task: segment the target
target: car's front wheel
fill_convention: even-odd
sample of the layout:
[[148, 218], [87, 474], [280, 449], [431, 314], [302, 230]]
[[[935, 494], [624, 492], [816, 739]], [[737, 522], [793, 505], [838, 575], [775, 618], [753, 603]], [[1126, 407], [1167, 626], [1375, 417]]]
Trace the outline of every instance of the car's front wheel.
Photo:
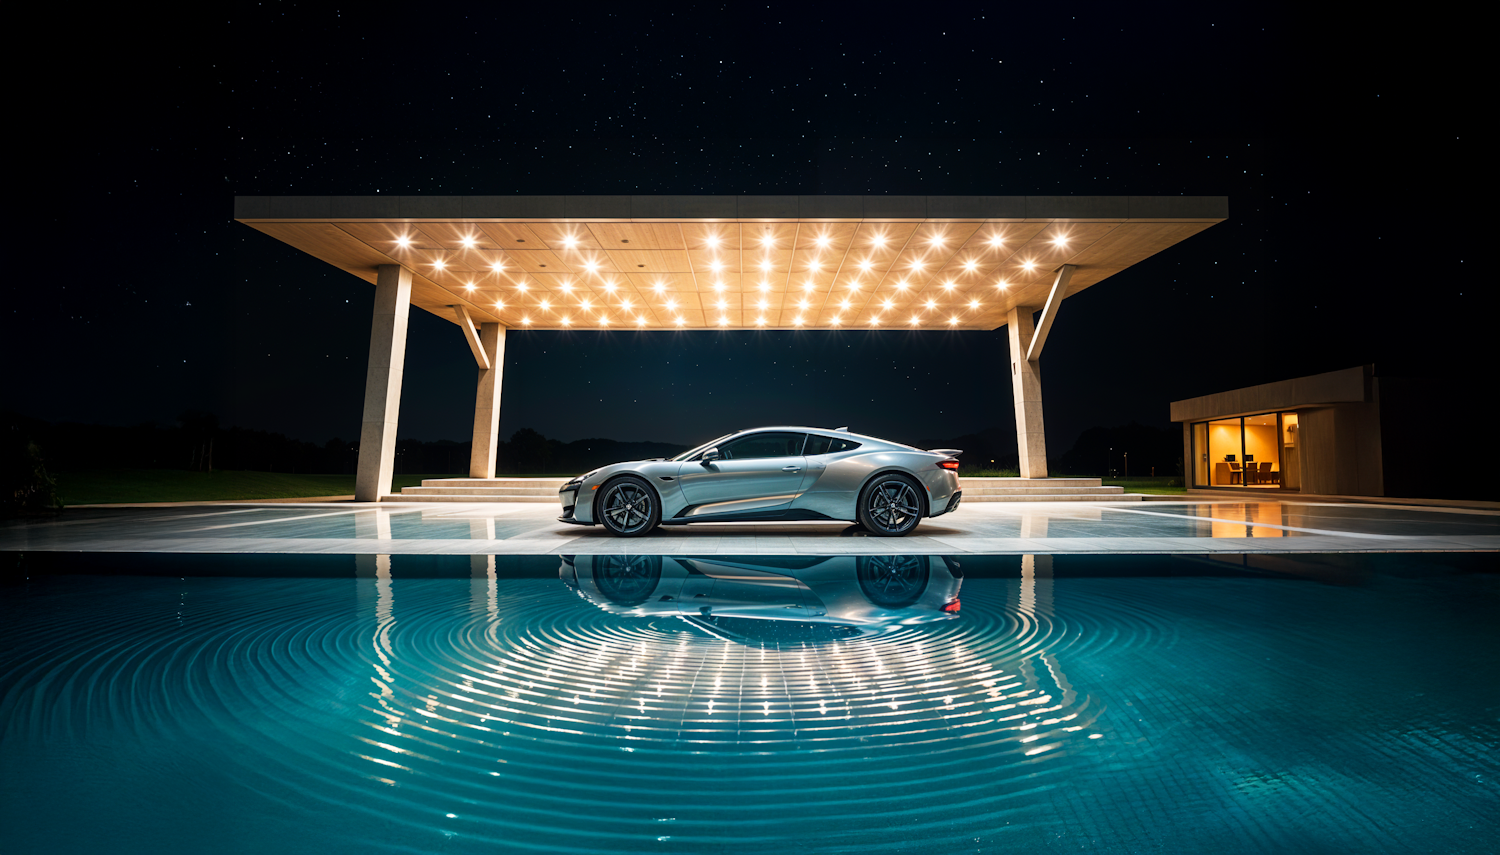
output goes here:
[[916, 487], [910, 479], [903, 475], [892, 473], [876, 477], [862, 493], [857, 510], [859, 522], [870, 532], [879, 536], [903, 536], [914, 530], [920, 521], [922, 513], [922, 502]]
[[601, 491], [595, 505], [595, 516], [612, 535], [626, 537], [642, 536], [655, 529], [660, 522], [661, 507], [655, 493], [645, 481], [635, 476], [626, 476], [609, 482]]

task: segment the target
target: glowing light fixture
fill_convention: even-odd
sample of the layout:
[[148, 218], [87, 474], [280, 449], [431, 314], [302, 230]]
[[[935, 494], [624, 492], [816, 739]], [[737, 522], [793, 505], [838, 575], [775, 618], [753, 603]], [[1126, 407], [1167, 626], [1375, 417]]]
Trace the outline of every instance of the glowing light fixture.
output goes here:
[[1033, 270], [1036, 266], [1034, 261], [1027, 261], [1023, 263], [1023, 267], [1028, 271]]
[[717, 307], [721, 310], [727, 310], [728, 306], [727, 301], [721, 299], [717, 303]]
[[663, 293], [665, 289], [665, 284], [661, 282], [655, 282], [652, 287], [654, 291], [659, 294]]
[[882, 303], [882, 307], [887, 310], [891, 309], [893, 306], [893, 300], [887, 299]]
[[716, 260], [710, 263], [710, 269], [716, 273], [722, 271], [725, 265], [721, 262]]
[[1060, 247], [1065, 246], [1068, 240], [1067, 235], [1059, 234], [1052, 240], [1053, 244]]
[[996, 283], [996, 288], [1002, 290], [1006, 289], [1009, 283], [1005, 279], [1001, 278]]
[[475, 239], [471, 236], [466, 236], [461, 239], [461, 241], [464, 247], [468, 248], [472, 248], [475, 243]]
[[929, 299], [925, 304], [926, 308], [930, 310], [936, 308], [936, 304], [934, 300]]
[[644, 326], [646, 323], [646, 319], [642, 316], [637, 316], [636, 319], [637, 326]]
[[666, 308], [669, 310], [675, 310], [677, 307], [677, 302], [673, 299], [669, 299], [666, 303]]
[[977, 267], [977, 262], [972, 259], [965, 263], [964, 268], [965, 270], [970, 272], [974, 271]]
[[849, 300], [845, 299], [840, 304], [841, 309], [845, 310], [849, 309], [851, 304]]
[[770, 291], [771, 287], [770, 283], [764, 281], [759, 284], [758, 288], [762, 293], [766, 293]]
[[830, 322], [832, 326], [838, 326], [841, 322], [840, 316], [834, 315]]
[[571, 322], [570, 318], [566, 316], [561, 318], [561, 322], [563, 326], [570, 326]]
[[724, 326], [728, 324], [728, 320], [727, 316], [721, 315], [719, 318], [719, 325]]
[[577, 239], [572, 236], [564, 236], [563, 241], [564, 245], [569, 248], [574, 248], [577, 243]]
[[543, 299], [539, 305], [541, 309], [546, 310], [550, 310], [550, 301]]
[[809, 308], [809, 301], [805, 300], [800, 300], [797, 304], [800, 309], [805, 310]]
[[830, 240], [827, 235], [821, 235], [815, 239], [816, 245], [822, 248], [826, 248], [829, 244]]
[[523, 325], [529, 326], [531, 324], [531, 320], [529, 316], [523, 316], [522, 321]]
[[999, 247], [1003, 245], [1004, 241], [1002, 235], [996, 234], [992, 236], [989, 242], [992, 247]]
[[590, 272], [596, 272], [599, 267], [598, 263], [593, 261], [585, 262], [585, 269]]
[[916, 325], [920, 323], [920, 316], [913, 314], [910, 319], [910, 323], [913, 325]]
[[564, 281], [560, 286], [561, 291], [566, 294], [571, 294], [573, 287], [572, 282]]
[[516, 289], [521, 292], [526, 292], [529, 286], [525, 282], [521, 282], [516, 284]]
[[675, 316], [674, 320], [677, 326], [683, 326], [685, 323], [684, 319], [680, 316]]
[[762, 311], [766, 310], [769, 306], [768, 301], [763, 299], [758, 302], [757, 307]]
[[717, 235], [709, 235], [706, 239], [706, 243], [711, 247], [716, 247], [719, 245], [721, 238]]
[[950, 280], [943, 282], [943, 287], [947, 290], [951, 290], [955, 287], [955, 283]]
[[979, 301], [976, 299], [970, 301], [969, 306], [970, 309], [978, 309], [980, 305]]
[[498, 273], [504, 269], [504, 264], [500, 261], [495, 261], [491, 266], [492, 271]]
[[475, 290], [475, 286], [471, 281], [465, 285], [466, 290], [471, 291]]
[[442, 259], [438, 259], [432, 262], [432, 266], [438, 270], [442, 270], [445, 269], [445, 263]]
[[881, 234], [876, 234], [871, 237], [871, 243], [877, 247], [883, 247], [886, 242], [885, 236]]
[[873, 264], [874, 263], [867, 259], [860, 262], [858, 266], [860, 267], [862, 271], [867, 272], [873, 267]]
[[759, 266], [762, 271], [769, 271], [772, 269], [772, 265], [769, 259], [761, 262]]
[[583, 310], [587, 310], [591, 309], [591, 302], [587, 299], [581, 300], [580, 306]]
[[758, 316], [757, 319], [757, 326], [765, 326], [766, 320], [764, 316]]
[[909, 282], [905, 279], [900, 279], [896, 284], [896, 289], [903, 291], [909, 287]]
[[405, 235], [402, 235], [397, 238], [398, 247], [405, 248], [409, 247], [410, 243], [409, 237]]
[[959, 318], [956, 316], [952, 316], [949, 320], [950, 326], [959, 324]]
[[497, 309], [505, 309], [505, 303], [501, 300], [496, 300], [494, 307]]
[[628, 298], [621, 301], [621, 308], [625, 311], [629, 311], [633, 306], [632, 302]]

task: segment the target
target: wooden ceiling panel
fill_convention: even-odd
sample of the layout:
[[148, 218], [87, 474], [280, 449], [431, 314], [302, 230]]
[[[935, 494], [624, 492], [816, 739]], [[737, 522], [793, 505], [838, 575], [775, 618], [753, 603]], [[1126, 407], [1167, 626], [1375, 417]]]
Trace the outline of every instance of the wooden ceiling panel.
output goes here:
[[578, 272], [567, 264], [556, 254], [547, 250], [507, 250], [506, 254], [509, 264], [527, 273], [537, 274], [546, 273], [558, 274]]
[[649, 273], [688, 272], [692, 270], [687, 251], [679, 249], [630, 249], [628, 250], [610, 250], [606, 252], [617, 270], [625, 273], [644, 272]]
[[737, 251], [740, 247], [741, 224], [735, 223], [679, 223], [683, 237], [684, 247], [691, 250]]
[[529, 224], [532, 231], [541, 239], [548, 249], [559, 250], [601, 250], [605, 247], [599, 243], [586, 225], [577, 223], [563, 223], [539, 222]]
[[606, 250], [624, 249], [641, 250], [685, 250], [687, 246], [681, 227], [676, 223], [594, 223], [587, 225], [597, 244]]
[[477, 224], [480, 230], [490, 237], [494, 244], [505, 249], [543, 249], [547, 248], [544, 239], [524, 223], [491, 223], [487, 222]]
[[379, 265], [394, 263], [394, 259], [335, 225], [324, 223], [267, 223], [252, 224], [256, 229], [313, 256], [345, 269], [373, 268]]

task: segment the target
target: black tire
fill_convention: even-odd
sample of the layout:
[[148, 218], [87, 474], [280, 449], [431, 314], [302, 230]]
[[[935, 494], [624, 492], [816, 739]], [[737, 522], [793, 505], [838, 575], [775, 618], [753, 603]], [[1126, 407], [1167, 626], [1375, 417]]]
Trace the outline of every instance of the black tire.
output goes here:
[[857, 578], [862, 592], [872, 604], [885, 608], [902, 608], [916, 603], [927, 589], [929, 574], [926, 556], [902, 555], [879, 555], [875, 556], [858, 556], [856, 560]]
[[646, 601], [659, 585], [661, 577], [661, 555], [642, 555], [622, 556], [609, 555], [594, 557], [592, 581], [603, 597], [613, 604], [628, 607], [639, 605]]
[[857, 513], [859, 523], [873, 535], [889, 537], [905, 536], [917, 527], [924, 513], [924, 504], [920, 486], [907, 476], [896, 473], [889, 473], [875, 477], [861, 493], [858, 504]]
[[595, 518], [613, 535], [624, 537], [636, 537], [648, 534], [659, 525], [661, 517], [660, 501], [652, 488], [645, 480], [635, 476], [624, 476], [609, 482], [600, 489], [593, 508]]

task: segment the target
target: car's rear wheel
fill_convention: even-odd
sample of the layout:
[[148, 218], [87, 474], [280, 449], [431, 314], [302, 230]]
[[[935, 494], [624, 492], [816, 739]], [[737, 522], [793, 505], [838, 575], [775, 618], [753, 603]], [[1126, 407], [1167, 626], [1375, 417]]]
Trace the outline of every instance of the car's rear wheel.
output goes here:
[[857, 509], [859, 521], [870, 533], [880, 536], [904, 536], [916, 528], [921, 519], [923, 505], [915, 484], [907, 476], [891, 473], [874, 478], [862, 493]]
[[626, 537], [642, 536], [655, 529], [660, 522], [660, 503], [650, 485], [642, 479], [634, 476], [624, 476], [608, 483], [600, 491], [595, 508], [596, 518], [612, 535]]

